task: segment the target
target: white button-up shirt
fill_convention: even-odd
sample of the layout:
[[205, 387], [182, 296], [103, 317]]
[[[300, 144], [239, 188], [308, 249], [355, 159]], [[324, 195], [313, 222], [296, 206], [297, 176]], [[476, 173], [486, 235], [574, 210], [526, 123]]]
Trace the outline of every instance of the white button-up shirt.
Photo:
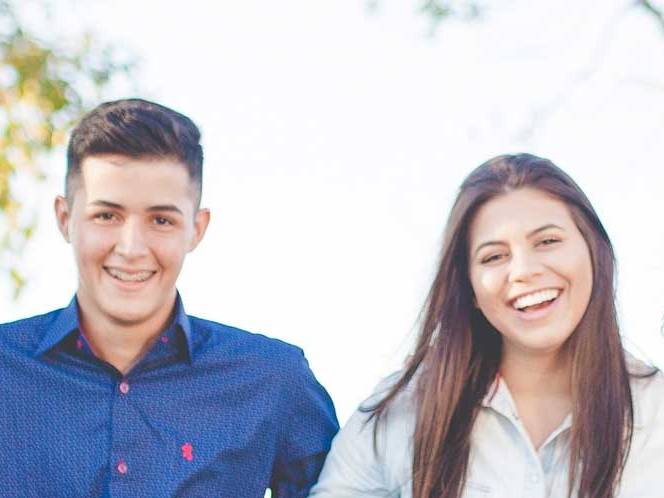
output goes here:
[[[571, 421], [570, 414], [537, 450], [533, 447], [505, 382], [499, 377], [483, 402], [471, 434], [471, 452], [463, 498], [567, 498], [569, 445]], [[413, 391], [407, 389], [393, 401], [379, 428], [376, 454], [373, 444], [374, 422], [365, 423], [370, 415], [357, 410], [335, 439], [317, 485], [312, 490], [310, 498], [353, 498], [370, 497], [411, 498], [412, 441], [415, 424]], [[650, 378], [634, 378], [631, 383], [635, 414], [632, 445], [616, 498], [664, 498], [664, 375], [659, 372]], [[376, 401], [396, 379], [396, 374], [382, 382], [368, 403]]]

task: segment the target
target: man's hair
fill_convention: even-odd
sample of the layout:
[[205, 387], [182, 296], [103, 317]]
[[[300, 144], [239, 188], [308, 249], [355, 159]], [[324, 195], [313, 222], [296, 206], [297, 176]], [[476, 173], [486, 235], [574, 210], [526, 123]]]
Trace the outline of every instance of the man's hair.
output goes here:
[[202, 174], [203, 152], [200, 143], [200, 131], [190, 118], [162, 105], [140, 99], [124, 99], [102, 104], [86, 114], [72, 132], [67, 151], [67, 166], [65, 192], [67, 199], [72, 200], [80, 178], [82, 161], [87, 157], [96, 155], [113, 154], [135, 159], [169, 159], [181, 163], [187, 170], [192, 183], [195, 188], [196, 206], [200, 203], [202, 187]]

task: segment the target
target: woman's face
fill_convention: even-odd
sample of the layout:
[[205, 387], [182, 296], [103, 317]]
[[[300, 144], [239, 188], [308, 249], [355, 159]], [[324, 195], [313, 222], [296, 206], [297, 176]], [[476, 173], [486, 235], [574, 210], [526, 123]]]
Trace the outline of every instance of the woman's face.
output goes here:
[[557, 352], [577, 327], [588, 305], [593, 285], [592, 265], [588, 246], [573, 220], [569, 210], [563, 202], [541, 191], [530, 188], [522, 188], [494, 198], [480, 208], [470, 226], [469, 237], [469, 274], [477, 306], [488, 320], [503, 336], [503, 354], [549, 355]]

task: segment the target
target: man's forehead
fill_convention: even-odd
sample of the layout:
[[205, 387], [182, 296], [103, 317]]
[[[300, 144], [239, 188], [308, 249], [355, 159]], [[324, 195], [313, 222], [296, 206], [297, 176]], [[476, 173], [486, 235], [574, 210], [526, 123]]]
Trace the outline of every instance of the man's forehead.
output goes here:
[[85, 157], [81, 163], [82, 172], [98, 170], [99, 169], [123, 171], [140, 168], [151, 169], [158, 172], [163, 171], [159, 168], [171, 169], [188, 175], [188, 171], [187, 166], [178, 160], [167, 157], [155, 157], [149, 156], [133, 157], [114, 154], [99, 154]]
[[91, 156], [83, 160], [81, 167], [81, 183], [78, 188], [79, 194], [84, 194], [87, 203], [101, 201], [124, 205], [128, 203], [148, 207], [156, 205], [179, 205], [188, 200], [195, 202], [195, 188], [184, 165], [178, 162], [167, 159], [138, 159], [119, 156]]

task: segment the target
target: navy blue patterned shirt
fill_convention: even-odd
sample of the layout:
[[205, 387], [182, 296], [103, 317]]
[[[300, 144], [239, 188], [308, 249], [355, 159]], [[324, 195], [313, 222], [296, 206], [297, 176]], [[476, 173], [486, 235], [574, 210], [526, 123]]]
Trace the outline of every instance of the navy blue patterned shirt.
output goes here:
[[303, 498], [316, 479], [338, 425], [331, 399], [311, 372], [300, 349], [277, 340], [186, 315], [178, 297], [172, 323], [140, 362], [125, 376], [109, 364], [95, 357], [80, 329], [76, 298], [66, 309], [0, 326], [0, 496], [18, 498], [128, 497], [157, 498], [179, 497], [262, 498], [269, 487], [273, 497]]

